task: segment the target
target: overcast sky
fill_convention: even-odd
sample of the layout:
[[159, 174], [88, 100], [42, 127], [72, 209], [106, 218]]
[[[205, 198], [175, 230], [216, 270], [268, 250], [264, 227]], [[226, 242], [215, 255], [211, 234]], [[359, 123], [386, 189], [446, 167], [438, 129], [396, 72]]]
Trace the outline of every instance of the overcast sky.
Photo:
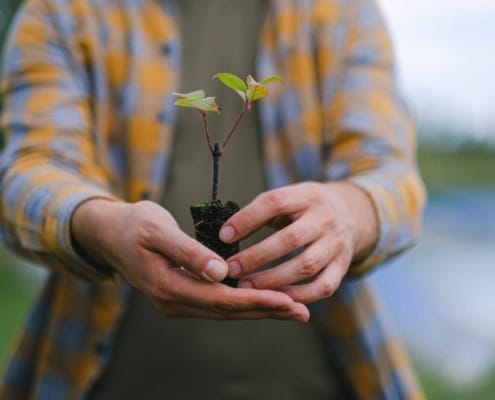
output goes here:
[[393, 35], [399, 62], [399, 68], [402, 85], [407, 96], [421, 119], [432, 118], [441, 119], [455, 126], [462, 126], [473, 131], [475, 135], [495, 140], [495, 0], [472, 0], [468, 1], [444, 0], [433, 1], [425, 0], [380, 0]]

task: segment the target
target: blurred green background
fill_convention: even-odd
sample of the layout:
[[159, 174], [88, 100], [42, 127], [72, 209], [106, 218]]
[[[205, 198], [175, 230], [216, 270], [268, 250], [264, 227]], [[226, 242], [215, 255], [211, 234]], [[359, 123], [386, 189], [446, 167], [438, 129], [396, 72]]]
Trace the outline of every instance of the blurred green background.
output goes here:
[[[488, 135], [481, 139], [468, 130], [452, 134], [450, 124], [437, 123], [433, 125], [425, 122], [432, 118], [418, 118], [420, 143], [419, 150], [419, 159], [421, 171], [430, 193], [431, 207], [427, 214], [433, 225], [440, 220], [449, 229], [449, 220], [459, 219], [460, 229], [474, 216], [463, 209], [464, 205], [477, 204], [473, 199], [495, 199], [495, 140]], [[434, 332], [428, 321], [421, 326], [411, 327], [405, 323], [401, 325], [402, 311], [397, 305], [404, 299], [389, 289], [400, 285], [403, 278], [377, 277], [378, 283], [384, 287], [385, 297], [390, 303], [399, 320], [399, 326], [403, 331], [429, 398], [436, 400], [486, 400], [495, 398], [495, 363], [492, 357], [480, 367], [478, 362], [473, 368], [446, 372], [427, 355], [428, 347], [421, 348], [425, 342], [436, 337], [440, 343], [449, 333], [450, 325], [446, 323], [448, 333]], [[0, 372], [4, 369], [11, 348], [20, 330], [30, 304], [39, 291], [45, 275], [40, 268], [28, 265], [0, 246]], [[19, 0], [1, 0], [0, 11], [0, 46], [3, 41], [5, 33]], [[413, 304], [406, 311], [426, 314], [435, 297], [430, 294], [429, 303], [419, 305], [418, 301], [404, 300], [404, 304]], [[407, 277], [416, 261], [433, 257], [427, 248], [424, 254], [420, 251], [402, 263], [410, 264], [403, 268]], [[406, 286], [416, 279], [421, 284], [411, 288], [411, 293], [418, 292], [423, 281], [429, 278], [427, 271], [419, 279], [413, 273]], [[482, 269], [494, 263], [485, 256], [476, 267]], [[415, 340], [411, 337], [422, 331], [430, 333], [425, 339]], [[441, 283], [437, 283], [429, 291], [442, 291]], [[494, 225], [487, 224], [490, 235], [495, 235]], [[479, 226], [483, 225], [483, 219], [493, 218], [493, 213], [488, 217], [480, 217]], [[436, 228], [426, 225], [427, 235]], [[442, 219], [442, 213], [450, 210], [453, 212]], [[468, 331], [469, 326], [451, 329]], [[442, 246], [454, 246], [454, 244], [441, 242]], [[495, 349], [492, 345], [489, 349], [495, 357]], [[466, 371], [476, 371], [467, 377]], [[453, 353], [461, 349], [452, 347]], [[482, 237], [486, 232], [478, 232]]]

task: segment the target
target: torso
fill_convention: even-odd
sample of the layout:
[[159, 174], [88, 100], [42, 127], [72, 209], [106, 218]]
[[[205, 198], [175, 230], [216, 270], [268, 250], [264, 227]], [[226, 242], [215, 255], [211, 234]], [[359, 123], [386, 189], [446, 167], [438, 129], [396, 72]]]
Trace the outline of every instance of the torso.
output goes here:
[[[169, 320], [160, 315], [145, 297], [135, 291], [115, 345], [115, 353], [109, 366], [89, 399], [130, 399], [141, 398], [204, 399], [321, 399], [342, 398], [312, 325], [272, 320], [250, 321]], [[258, 34], [261, 28], [266, 2], [262, 0], [214, 0], [207, 3], [190, 0], [179, 0], [179, 6], [182, 16], [182, 38], [184, 46], [181, 91], [185, 92], [201, 88], [209, 95], [216, 96], [223, 109], [220, 116], [213, 115], [209, 118], [211, 131], [218, 141], [222, 139], [239, 110], [241, 102], [237, 95], [209, 78], [216, 72], [232, 72], [244, 77], [253, 70]], [[192, 226], [187, 205], [208, 200], [211, 188], [211, 159], [204, 138], [200, 118], [191, 110], [180, 110], [176, 127], [172, 165], [162, 203], [174, 215], [182, 229], [192, 235]], [[260, 140], [255, 112], [248, 114], [226, 152], [222, 161], [220, 198], [227, 200], [235, 200], [242, 206], [264, 189], [264, 182]], [[251, 240], [259, 240], [265, 233]]]

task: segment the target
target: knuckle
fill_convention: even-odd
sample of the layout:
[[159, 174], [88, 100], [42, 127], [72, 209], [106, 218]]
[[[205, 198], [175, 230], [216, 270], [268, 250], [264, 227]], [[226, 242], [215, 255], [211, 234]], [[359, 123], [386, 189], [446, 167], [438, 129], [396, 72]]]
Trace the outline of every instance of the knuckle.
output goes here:
[[287, 229], [283, 234], [282, 238], [285, 243], [286, 243], [293, 249], [297, 248], [303, 245], [304, 243], [303, 241], [304, 237], [303, 233], [299, 230], [291, 229]]
[[153, 221], [144, 221], [138, 229], [137, 232], [137, 242], [142, 245], [146, 247], [150, 247], [153, 241], [153, 238], [157, 236], [160, 230], [159, 225]]
[[265, 256], [263, 252], [252, 249], [255, 251], [246, 250], [244, 254], [240, 263], [241, 268], [243, 273], [246, 273], [252, 270], [265, 264], [266, 262]]
[[333, 212], [329, 212], [325, 214], [325, 217], [320, 220], [320, 227], [327, 231], [331, 230], [332, 231], [336, 231], [337, 229], [337, 222], [335, 219], [334, 214]]
[[318, 258], [315, 254], [309, 253], [311, 254], [306, 254], [301, 258], [300, 274], [302, 278], [309, 278], [313, 276], [317, 272], [318, 266]]
[[321, 283], [320, 291], [321, 297], [325, 298], [330, 296], [334, 294], [338, 287], [338, 283], [334, 281], [325, 281]]
[[274, 190], [268, 192], [263, 195], [265, 195], [265, 199], [266, 201], [274, 211], [278, 214], [282, 213], [286, 208], [287, 206], [287, 196], [281, 191]]
[[352, 249], [352, 241], [350, 240], [350, 236], [346, 234], [343, 230], [340, 230], [335, 233], [334, 238], [335, 242], [334, 247], [337, 253], [344, 253], [346, 252], [350, 249]]

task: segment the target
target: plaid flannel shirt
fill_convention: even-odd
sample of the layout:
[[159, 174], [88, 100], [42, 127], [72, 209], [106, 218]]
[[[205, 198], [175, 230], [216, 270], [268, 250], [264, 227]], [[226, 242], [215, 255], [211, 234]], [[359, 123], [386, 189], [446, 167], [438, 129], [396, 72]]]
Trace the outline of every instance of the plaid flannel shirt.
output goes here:
[[[126, 305], [128, 288], [121, 278], [82, 260], [72, 247], [69, 229], [70, 216], [79, 203], [93, 197], [118, 198], [133, 202], [146, 197], [156, 200], [163, 189], [168, 165], [175, 111], [171, 94], [177, 87], [181, 47], [174, 16], [176, 12], [173, 0], [28, 0], [14, 21], [4, 56], [2, 89], [5, 101], [1, 124], [6, 136], [6, 146], [0, 159], [0, 231], [3, 240], [17, 252], [53, 270], [31, 314], [8, 367], [0, 391], [0, 399], [83, 399], [108, 361], [115, 333]], [[398, 96], [393, 74], [393, 57], [390, 40], [374, 0], [273, 0], [261, 35], [255, 72], [260, 78], [276, 72], [286, 80], [259, 104], [268, 186], [275, 187], [303, 180], [348, 180], [365, 189], [373, 200], [380, 222], [380, 237], [375, 249], [363, 263], [351, 266], [350, 275], [360, 275], [411, 245], [417, 237], [424, 193], [415, 163], [415, 136], [409, 117]], [[345, 280], [335, 295], [315, 308], [313, 319], [325, 328], [325, 349], [339, 364], [343, 377], [351, 382], [358, 399], [423, 399], [405, 354], [368, 283], [360, 278]]]

